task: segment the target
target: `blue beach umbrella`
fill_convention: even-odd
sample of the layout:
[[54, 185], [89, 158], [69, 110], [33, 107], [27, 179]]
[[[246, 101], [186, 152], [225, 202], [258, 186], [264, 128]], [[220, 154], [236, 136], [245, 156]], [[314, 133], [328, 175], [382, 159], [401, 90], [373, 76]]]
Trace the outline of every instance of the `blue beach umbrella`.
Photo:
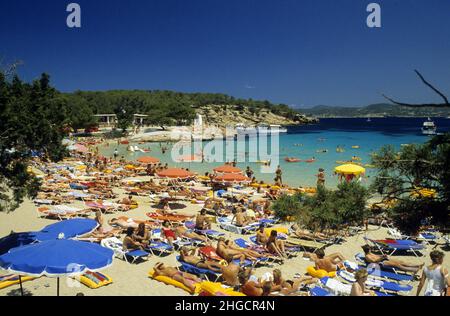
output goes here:
[[114, 252], [97, 244], [67, 239], [56, 239], [36, 243], [12, 249], [7, 253], [0, 256], [0, 267], [12, 273], [37, 277], [45, 276], [58, 278], [57, 285], [57, 294], [59, 297], [59, 277], [63, 276], [67, 276], [71, 277], [81, 275], [88, 271], [97, 271], [108, 267], [113, 263]]
[[0, 239], [0, 255], [5, 253], [14, 248], [27, 245], [35, 242], [42, 241], [53, 240], [58, 239], [59, 235], [63, 234], [66, 239], [78, 237], [94, 231], [98, 227], [98, 223], [94, 220], [88, 219], [72, 219], [52, 224], [45, 227], [40, 232], [32, 232], [14, 233]]
[[46, 235], [43, 240], [56, 239], [62, 233], [66, 239], [75, 238], [89, 233], [95, 230], [98, 226], [97, 221], [90, 219], [75, 218], [77, 219], [72, 219], [58, 222], [45, 227], [39, 232], [39, 236]]

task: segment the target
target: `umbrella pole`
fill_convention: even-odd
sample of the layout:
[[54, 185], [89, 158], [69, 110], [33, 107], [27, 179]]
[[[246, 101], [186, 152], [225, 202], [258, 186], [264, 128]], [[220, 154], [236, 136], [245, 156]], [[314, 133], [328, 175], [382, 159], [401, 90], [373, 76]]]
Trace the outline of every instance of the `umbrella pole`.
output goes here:
[[21, 296], [24, 296], [23, 288], [21, 276], [19, 274], [19, 280], [20, 286]]
[[59, 298], [59, 292], [60, 280], [58, 276], [57, 281], [57, 295]]

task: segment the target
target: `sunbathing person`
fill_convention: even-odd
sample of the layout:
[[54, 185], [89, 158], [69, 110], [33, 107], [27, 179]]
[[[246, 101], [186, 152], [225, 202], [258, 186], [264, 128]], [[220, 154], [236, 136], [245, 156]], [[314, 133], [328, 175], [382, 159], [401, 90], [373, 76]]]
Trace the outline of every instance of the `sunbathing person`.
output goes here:
[[364, 260], [369, 264], [374, 263], [376, 264], [381, 263], [386, 266], [393, 267], [406, 272], [412, 272], [415, 274], [420, 270], [421, 270], [424, 264], [410, 264], [400, 260], [390, 258], [386, 255], [381, 255], [373, 254], [369, 245], [363, 245], [362, 248], [365, 255]]
[[134, 222], [132, 219], [126, 220], [125, 220], [121, 218], [114, 218], [108, 221], [108, 223], [109, 225], [114, 226], [118, 226], [123, 229], [125, 230], [129, 228], [130, 227], [134, 229], [137, 229], [138, 227], [138, 223]]
[[248, 249], [247, 249], [240, 247], [230, 240], [225, 240], [225, 244], [229, 250], [230, 249], [233, 250], [238, 251], [243, 254], [248, 258], [252, 260], [256, 260], [259, 258], [264, 258], [265, 256], [255, 251]]
[[239, 266], [232, 262], [230, 262], [227, 266], [223, 266], [222, 271], [222, 275], [223, 283], [226, 285], [234, 287], [234, 288], [239, 287], [239, 280], [238, 276], [239, 272], [241, 269]]
[[320, 239], [325, 240], [328, 238], [325, 234], [318, 232], [312, 233], [305, 229], [301, 229], [298, 224], [297, 225], [296, 223], [291, 226], [290, 231], [293, 234], [297, 237], [301, 239], [315, 240]]
[[343, 268], [345, 259], [340, 253], [335, 253], [327, 256], [326, 257], [323, 249], [318, 249], [315, 254], [313, 253], [309, 254], [305, 254], [306, 257], [308, 257], [315, 262], [315, 268], [319, 270], [324, 270], [328, 272], [332, 272], [337, 271], [342, 268]]
[[284, 241], [277, 239], [277, 232], [276, 230], [272, 230], [270, 236], [267, 241], [266, 246], [267, 249], [270, 253], [275, 254], [283, 258], [288, 258], [288, 257], [285, 250], [285, 245]]
[[264, 224], [261, 224], [257, 232], [256, 233], [256, 243], [260, 245], [264, 246], [267, 244], [268, 240], [268, 238], [265, 232], [265, 228]]
[[185, 246], [181, 248], [180, 253], [180, 259], [184, 262], [192, 265], [202, 269], [207, 269], [216, 272], [222, 272], [222, 270], [223, 266], [217, 262], [204, 260], [199, 256], [198, 255], [198, 248], [190, 250]]
[[239, 272], [238, 276], [240, 284], [241, 284], [240, 291], [244, 294], [248, 296], [262, 296], [263, 292], [262, 286], [261, 286], [256, 277], [255, 277], [251, 275], [251, 271], [248, 269], [243, 269]]
[[138, 204], [133, 200], [133, 199], [132, 195], [129, 195], [128, 198], [126, 197], [121, 200], [120, 202], [120, 200], [116, 203], [129, 206]]
[[177, 237], [175, 233], [171, 228], [170, 222], [166, 220], [166, 221], [163, 222], [162, 229], [162, 234], [165, 238], [170, 246], [174, 246], [173, 245], [174, 240], [177, 240]]
[[245, 216], [245, 211], [243, 208], [239, 208], [236, 213], [235, 218], [236, 226], [240, 227], [244, 227], [253, 222]]
[[203, 281], [196, 276], [192, 274], [179, 271], [175, 268], [166, 266], [162, 263], [158, 262], [154, 267], [154, 277], [161, 276], [165, 276], [170, 278], [183, 284], [187, 287], [193, 292], [195, 291], [196, 285]]
[[239, 259], [240, 261], [241, 265], [245, 262], [246, 256], [246, 255], [239, 251], [237, 251], [233, 249], [228, 248], [225, 243], [225, 239], [222, 237], [218, 240], [216, 251], [218, 255], [226, 260], [227, 262], [231, 262], [235, 259]]
[[137, 229], [133, 235], [133, 239], [136, 241], [141, 243], [142, 245], [147, 246], [149, 245], [151, 237], [151, 234], [144, 223], [140, 223]]
[[355, 272], [355, 277], [356, 281], [357, 282], [353, 283], [350, 296], [376, 296], [375, 292], [370, 290], [367, 290], [365, 286], [368, 277], [368, 273], [366, 269], [361, 269]]
[[211, 224], [208, 220], [206, 216], [206, 209], [203, 209], [199, 212], [201, 213], [197, 215], [196, 220], [196, 224], [195, 228], [199, 230], [204, 230], [211, 229]]
[[133, 239], [134, 231], [134, 229], [130, 227], [130, 228], [127, 229], [126, 235], [123, 241], [123, 250], [127, 251], [128, 250], [138, 250], [136, 249], [144, 250], [145, 246], [145, 245]]
[[298, 278], [294, 280], [285, 280], [282, 276], [281, 270], [277, 269], [273, 269], [273, 277], [272, 292], [278, 291], [285, 295], [292, 294], [290, 293], [298, 292], [300, 288], [306, 285], [317, 283], [319, 280], [310, 276], [305, 276]]
[[82, 237], [106, 238], [111, 237], [112, 237], [116, 235], [119, 231], [116, 230], [110, 227], [105, 227], [104, 222], [102, 211], [98, 210], [95, 213], [95, 219], [98, 224], [98, 226], [96, 230], [90, 234]]
[[207, 243], [209, 242], [209, 240], [206, 236], [198, 234], [191, 230], [186, 228], [183, 226], [179, 226], [175, 228], [174, 227], [174, 231], [176, 235], [176, 236], [181, 237], [197, 240]]

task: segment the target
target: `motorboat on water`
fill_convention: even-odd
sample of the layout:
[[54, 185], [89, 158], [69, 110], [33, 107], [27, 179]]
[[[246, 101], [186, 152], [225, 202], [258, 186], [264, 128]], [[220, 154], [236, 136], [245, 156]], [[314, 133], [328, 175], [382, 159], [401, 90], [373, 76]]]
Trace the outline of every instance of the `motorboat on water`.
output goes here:
[[422, 130], [422, 134], [427, 135], [436, 135], [437, 133], [437, 127], [434, 122], [434, 121], [431, 120], [431, 118], [427, 118], [429, 119], [423, 123]]
[[261, 124], [255, 127], [256, 126], [248, 126], [248, 127], [243, 124], [236, 124], [235, 128], [238, 135], [241, 134], [271, 134], [288, 133], [287, 128], [282, 127], [281, 125], [273, 125]]

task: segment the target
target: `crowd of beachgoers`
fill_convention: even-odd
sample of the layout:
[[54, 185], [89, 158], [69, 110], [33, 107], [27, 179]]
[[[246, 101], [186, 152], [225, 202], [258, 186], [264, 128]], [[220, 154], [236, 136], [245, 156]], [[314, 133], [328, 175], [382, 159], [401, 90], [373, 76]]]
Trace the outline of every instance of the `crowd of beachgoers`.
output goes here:
[[[449, 244], [448, 236], [425, 224], [418, 236], [402, 236], [380, 209], [366, 224], [354, 223], [338, 230], [309, 231], [299, 223], [277, 218], [271, 208], [273, 201], [283, 194], [305, 193], [314, 194], [316, 188], [292, 188], [282, 184], [282, 173], [277, 170], [274, 184], [260, 182], [252, 176], [251, 170], [241, 170], [230, 163], [199, 176], [189, 170], [160, 163], [158, 159], [147, 156], [131, 162], [117, 156], [103, 157], [97, 148], [104, 145], [104, 141], [96, 138], [78, 139], [69, 157], [58, 163], [49, 162], [35, 156], [28, 170], [42, 180], [42, 186], [34, 201], [28, 201], [14, 213], [2, 215], [0, 233], [18, 229], [25, 230], [51, 222], [83, 218], [96, 219], [98, 226], [94, 231], [76, 238], [85, 242], [97, 243], [114, 251], [116, 257], [113, 266], [104, 271], [83, 275], [88, 282], [83, 283], [99, 292], [85, 292], [86, 295], [138, 295], [275, 296], [318, 296], [349, 295], [353, 296], [428, 295], [444, 295], [447, 290], [448, 274], [445, 254]], [[0, 295], [8, 294], [7, 287], [17, 284], [15, 275], [0, 275]], [[66, 290], [67, 296], [80, 292], [80, 288]], [[39, 284], [37, 279], [29, 278], [25, 284]], [[47, 293], [36, 285], [34, 289], [36, 293]], [[129, 285], [139, 277], [143, 280]]]

